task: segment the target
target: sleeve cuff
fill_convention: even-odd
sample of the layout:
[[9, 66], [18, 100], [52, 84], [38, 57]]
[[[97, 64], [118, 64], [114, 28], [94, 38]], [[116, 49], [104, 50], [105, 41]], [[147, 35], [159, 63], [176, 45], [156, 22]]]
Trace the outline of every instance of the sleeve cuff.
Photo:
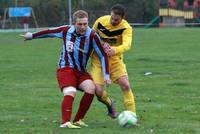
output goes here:
[[104, 75], [104, 80], [110, 80], [110, 76], [111, 75], [108, 74]]

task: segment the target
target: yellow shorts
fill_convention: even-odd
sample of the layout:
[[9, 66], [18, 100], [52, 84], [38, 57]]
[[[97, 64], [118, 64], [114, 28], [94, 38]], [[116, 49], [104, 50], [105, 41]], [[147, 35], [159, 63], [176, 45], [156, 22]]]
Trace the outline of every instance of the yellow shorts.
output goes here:
[[[128, 75], [127, 73], [126, 66], [123, 62], [122, 58], [118, 57], [116, 59], [116, 56], [113, 60], [113, 58], [109, 58], [110, 72], [110, 77], [112, 81], [112, 82], [116, 82], [116, 80], [122, 76], [124, 76]], [[96, 60], [92, 60], [91, 70], [90, 73], [95, 83], [98, 84], [103, 85], [104, 83], [104, 78], [102, 72], [102, 70], [100, 62]]]

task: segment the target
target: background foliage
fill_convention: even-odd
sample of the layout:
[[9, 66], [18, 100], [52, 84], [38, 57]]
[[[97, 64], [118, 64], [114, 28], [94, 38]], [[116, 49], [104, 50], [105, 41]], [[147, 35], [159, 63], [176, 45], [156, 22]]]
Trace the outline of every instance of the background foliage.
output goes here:
[[[159, 0], [111, 0], [113, 1], [105, 0], [72, 0], [72, 12], [73, 12], [79, 9], [83, 9], [89, 12], [90, 18], [90, 24], [94, 24], [93, 23], [98, 17], [106, 14], [110, 14], [110, 8], [111, 8], [113, 4], [120, 3], [124, 5], [127, 9], [126, 19], [131, 23], [135, 22], [136, 23], [147, 23], [151, 20], [158, 15]], [[56, 26], [68, 23], [68, 0], [18, 0], [18, 5], [16, 6], [29, 6], [33, 8], [36, 15], [36, 17], [40, 27], [43, 27]], [[16, 5], [15, 0], [0, 0], [0, 7], [1, 11], [0, 12], [1, 16], [3, 16], [3, 12], [5, 8], [10, 7], [12, 7]]]

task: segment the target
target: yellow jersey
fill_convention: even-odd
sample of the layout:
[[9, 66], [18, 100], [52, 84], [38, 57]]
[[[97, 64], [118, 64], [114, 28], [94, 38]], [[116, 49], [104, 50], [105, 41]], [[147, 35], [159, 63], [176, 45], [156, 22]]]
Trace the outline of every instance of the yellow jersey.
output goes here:
[[110, 22], [111, 17], [110, 15], [106, 15], [106, 16], [101, 17], [98, 19], [96, 21], [93, 26], [93, 28], [99, 35], [103, 41], [108, 43], [111, 46], [115, 48], [115, 53], [116, 55], [120, 55], [121, 54], [129, 49], [130, 49], [132, 40], [132, 28], [128, 23], [127, 21], [123, 19], [117, 26], [113, 26]]
[[[107, 42], [109, 45], [113, 47], [115, 51], [115, 55], [114, 55], [111, 57], [110, 58], [114, 60], [115, 59], [120, 57], [123, 58], [123, 53], [128, 50], [130, 49], [132, 41], [132, 28], [128, 23], [127, 21], [123, 19], [117, 26], [113, 26], [110, 22], [111, 16], [109, 15], [105, 15], [107, 16], [103, 16], [97, 19], [93, 26], [93, 29], [98, 33], [101, 38], [103, 42]], [[94, 52], [92, 55], [92, 58], [98, 58], [96, 54]]]
[[[98, 18], [93, 26], [93, 28], [99, 35], [103, 42], [107, 42], [109, 45], [115, 49], [115, 54], [110, 57], [109, 56], [110, 73], [111, 79], [113, 82], [117, 82], [115, 81], [122, 76], [128, 75], [127, 73], [126, 66], [123, 61], [123, 53], [128, 50], [130, 49], [132, 41], [132, 28], [128, 23], [127, 21], [123, 19], [117, 26], [113, 26], [110, 22], [111, 16], [109, 15], [108, 15]], [[100, 61], [96, 53], [94, 51], [91, 56], [91, 68], [90, 73], [95, 83], [103, 85], [104, 83], [101, 67]]]

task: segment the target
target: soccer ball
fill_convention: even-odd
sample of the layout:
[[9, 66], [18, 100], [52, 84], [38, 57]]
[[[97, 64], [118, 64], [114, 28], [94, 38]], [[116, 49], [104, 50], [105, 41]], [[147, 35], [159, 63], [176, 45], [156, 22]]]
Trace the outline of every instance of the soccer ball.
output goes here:
[[137, 121], [138, 121], [137, 117], [135, 113], [130, 111], [124, 111], [120, 113], [118, 117], [118, 122], [121, 127], [132, 127], [136, 125], [137, 125]]

